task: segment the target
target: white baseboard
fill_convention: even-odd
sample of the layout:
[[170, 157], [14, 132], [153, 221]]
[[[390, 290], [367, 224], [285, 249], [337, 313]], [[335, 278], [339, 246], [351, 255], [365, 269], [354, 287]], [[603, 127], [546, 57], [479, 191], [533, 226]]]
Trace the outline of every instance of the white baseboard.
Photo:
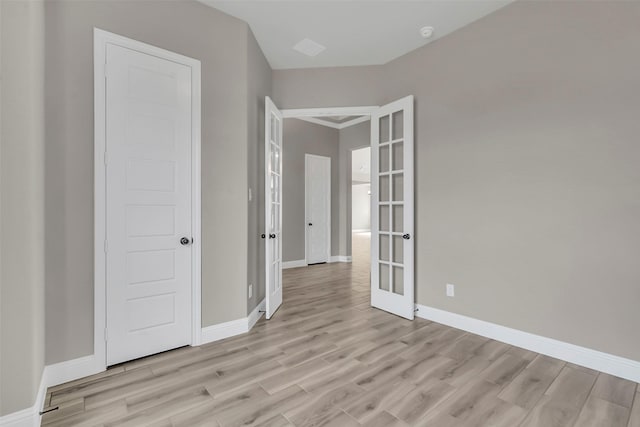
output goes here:
[[265, 303], [264, 299], [247, 317], [202, 328], [202, 340], [201, 344], [205, 344], [249, 332], [262, 315], [259, 311], [264, 311]]
[[[301, 260], [289, 261], [282, 263], [282, 268], [285, 269], [304, 267], [308, 265], [305, 259]], [[336, 255], [338, 256], [330, 256], [328, 263], [343, 262], [352, 262], [352, 257], [350, 256]]]
[[39, 414], [42, 403], [44, 403], [44, 397], [41, 404], [36, 403], [31, 407], [0, 417], [0, 426], [5, 427], [40, 427], [41, 416]]
[[248, 326], [247, 317], [202, 328], [202, 335], [201, 344], [205, 344], [241, 334], [247, 332], [247, 324]]
[[[0, 417], [0, 427], [39, 427], [41, 419], [40, 412], [43, 408], [46, 394], [48, 388], [84, 377], [96, 374], [105, 370], [93, 354], [75, 359], [45, 366], [42, 373], [39, 389], [33, 406], [4, 416]], [[202, 344], [204, 344], [248, 332], [263, 315], [266, 303], [264, 298], [247, 317], [220, 324], [202, 328]]]
[[43, 374], [47, 387], [51, 387], [81, 378], [99, 373], [104, 371], [106, 367], [100, 364], [96, 355], [90, 355], [46, 366]]
[[0, 426], [5, 427], [16, 427], [39, 426], [41, 417], [39, 413], [43, 408], [47, 390], [48, 388], [104, 371], [106, 367], [100, 366], [93, 354], [75, 359], [45, 366], [41, 375], [40, 384], [36, 400], [33, 406], [17, 412], [0, 417]]
[[640, 362], [549, 338], [514, 329], [454, 313], [422, 305], [417, 304], [417, 317], [429, 320], [519, 347], [599, 371], [636, 382], [640, 382]]
[[266, 301], [264, 298], [254, 309], [249, 315], [248, 318], [248, 331], [250, 331], [257, 322], [264, 314], [266, 307]]
[[282, 268], [285, 269], [295, 268], [302, 267], [306, 267], [307, 265], [306, 261], [307, 260], [303, 259], [301, 260], [287, 261], [282, 263]]

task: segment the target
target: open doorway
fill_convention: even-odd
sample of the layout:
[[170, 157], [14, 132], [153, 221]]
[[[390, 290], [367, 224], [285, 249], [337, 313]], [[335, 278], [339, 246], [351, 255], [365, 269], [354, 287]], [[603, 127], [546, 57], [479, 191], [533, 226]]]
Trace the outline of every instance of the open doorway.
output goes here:
[[[414, 315], [413, 250], [413, 131], [413, 96], [407, 97], [380, 107], [349, 107], [285, 110], [280, 111], [268, 96], [265, 101], [265, 232], [262, 237], [266, 239], [265, 250], [265, 318], [270, 319], [283, 302], [282, 270], [287, 267], [284, 261], [309, 265], [306, 254], [304, 261], [283, 259], [283, 205], [288, 205], [282, 191], [287, 181], [283, 179], [287, 174], [283, 167], [283, 158], [287, 157], [283, 143], [284, 119], [294, 118], [340, 130], [370, 120], [370, 176], [369, 180], [371, 201], [369, 227], [371, 231], [369, 242], [370, 256], [370, 305], [411, 320]], [[340, 255], [334, 260], [334, 252], [351, 252], [352, 212], [339, 221], [338, 235], [348, 237], [345, 245], [338, 244], [332, 239], [323, 247], [329, 251], [329, 263], [324, 262], [312, 267], [315, 273], [322, 275], [322, 271], [315, 271], [336, 261], [351, 262], [352, 256]], [[350, 170], [338, 183], [346, 187], [347, 199], [352, 191], [352, 150], [365, 146], [361, 139], [359, 144], [350, 146], [348, 161], [343, 169]], [[315, 226], [315, 222], [302, 215], [304, 228]], [[290, 176], [299, 182], [306, 174], [296, 173], [294, 167]], [[322, 182], [335, 173], [328, 162], [331, 173], [322, 173]], [[343, 150], [342, 135], [338, 135], [338, 152]], [[352, 203], [345, 203], [346, 210], [351, 211]], [[302, 252], [297, 250], [294, 256], [299, 257]], [[346, 272], [353, 268], [335, 270]], [[336, 227], [330, 227], [332, 235]]]
[[368, 265], [370, 261], [371, 212], [371, 151], [370, 147], [359, 148], [351, 151], [351, 224], [352, 246], [352, 263], [359, 265]]

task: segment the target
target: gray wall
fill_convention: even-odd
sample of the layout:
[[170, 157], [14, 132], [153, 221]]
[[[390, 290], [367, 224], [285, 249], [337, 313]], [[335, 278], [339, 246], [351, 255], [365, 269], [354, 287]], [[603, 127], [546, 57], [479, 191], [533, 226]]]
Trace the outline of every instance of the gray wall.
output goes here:
[[[352, 238], [351, 234], [352, 212], [352, 150], [370, 146], [370, 120], [341, 130], [339, 132], [339, 242], [339, 254], [343, 256], [352, 256]], [[373, 105], [377, 105], [376, 101]]]
[[[384, 66], [380, 102], [389, 101], [410, 94], [416, 95], [416, 302], [640, 361], [640, 342], [637, 338], [640, 270], [640, 221], [639, 115], [640, 83], [640, 57], [636, 54], [640, 40], [640, 4], [636, 2], [516, 2], [462, 29]], [[343, 75], [334, 70], [274, 71], [274, 94], [283, 107], [320, 106], [371, 103], [371, 95], [342, 83], [352, 78], [353, 68]], [[445, 283], [456, 284], [456, 298], [445, 298]], [[300, 81], [306, 81], [307, 90], [297, 93]], [[370, 73], [372, 67], [360, 67], [364, 73]], [[337, 84], [343, 92], [331, 92]]]
[[43, 3], [2, 1], [0, 5], [0, 92], [0, 280], [0, 416], [32, 406], [35, 401], [44, 364], [44, 133]]
[[339, 255], [339, 215], [338, 157], [339, 139], [338, 130], [296, 119], [285, 119], [283, 130], [283, 200], [283, 209], [282, 254], [284, 262], [305, 259], [305, 235], [306, 231], [305, 210], [305, 154], [314, 154], [331, 158], [331, 256]]
[[46, 322], [47, 326], [46, 359], [47, 364], [87, 355], [93, 351], [93, 26], [173, 51], [200, 60], [202, 65], [202, 205], [203, 246], [202, 309], [204, 326], [245, 317], [247, 308], [248, 212], [247, 200], [248, 128], [248, 26], [244, 23], [195, 1], [53, 1], [46, 1], [46, 44], [47, 66], [46, 92], [47, 98], [46, 195]]
[[369, 193], [371, 188], [371, 184], [357, 184], [352, 186], [352, 230], [370, 230], [370, 207], [371, 197]]
[[247, 53], [248, 59], [247, 69], [248, 73], [248, 172], [249, 186], [252, 191], [252, 199], [249, 203], [247, 284], [253, 284], [253, 296], [248, 299], [247, 312], [249, 313], [265, 298], [265, 291], [264, 240], [260, 238], [260, 234], [264, 232], [265, 217], [264, 208], [264, 193], [265, 101], [265, 96], [271, 95], [271, 69], [251, 32], [249, 32]]

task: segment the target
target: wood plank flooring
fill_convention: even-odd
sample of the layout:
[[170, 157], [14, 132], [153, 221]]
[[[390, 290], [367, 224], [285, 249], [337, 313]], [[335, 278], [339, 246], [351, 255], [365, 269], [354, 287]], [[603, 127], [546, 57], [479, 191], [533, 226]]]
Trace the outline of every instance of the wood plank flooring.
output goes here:
[[386, 427], [401, 426], [448, 426], [640, 427], [640, 394], [637, 384], [421, 319], [411, 322], [369, 307], [368, 236], [354, 235], [354, 262], [312, 266], [284, 271], [284, 304], [271, 321], [260, 320], [250, 333], [196, 348], [183, 348], [112, 367], [107, 372], [48, 389], [45, 409], [59, 407], [43, 416], [42, 425], [49, 426], [290, 426]]

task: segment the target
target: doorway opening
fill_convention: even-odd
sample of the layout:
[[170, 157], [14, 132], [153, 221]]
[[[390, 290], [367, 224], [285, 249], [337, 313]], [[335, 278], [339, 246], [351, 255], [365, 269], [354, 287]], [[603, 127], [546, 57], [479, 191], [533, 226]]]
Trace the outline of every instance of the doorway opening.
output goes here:
[[[283, 303], [282, 269], [308, 266], [308, 241], [300, 245], [303, 250], [283, 251], [283, 236], [286, 240], [283, 224], [283, 205], [287, 206], [287, 196], [282, 194], [288, 182], [302, 181], [307, 172], [283, 166], [283, 160], [290, 155], [284, 136], [284, 119], [295, 118], [296, 123], [308, 122], [340, 130], [367, 121], [370, 164], [369, 188], [363, 189], [370, 198], [369, 225], [370, 234], [368, 243], [370, 258], [370, 305], [410, 320], [414, 319], [413, 251], [413, 96], [408, 96], [384, 106], [359, 107], [317, 108], [280, 111], [268, 96], [265, 102], [265, 225], [265, 271], [266, 319], [270, 319]], [[332, 193], [330, 199], [339, 199], [340, 214], [333, 212], [334, 203], [324, 203], [318, 210], [329, 214], [329, 220], [322, 224], [329, 234], [317, 251], [321, 260], [352, 262], [352, 229], [365, 233], [367, 229], [353, 227], [351, 194], [353, 190], [352, 150], [368, 145], [365, 140], [356, 138], [358, 144], [342, 144], [342, 136], [336, 133], [341, 173], [330, 168], [333, 162], [327, 162], [331, 171], [323, 171], [321, 181], [327, 181], [327, 175], [331, 175], [329, 182], [337, 182], [340, 187], [338, 195]], [[304, 213], [287, 219], [286, 224], [300, 224], [305, 231], [315, 224]], [[338, 219], [338, 225], [325, 227], [333, 216]], [[345, 240], [338, 242], [330, 238], [333, 233]], [[308, 240], [310, 234], [303, 230], [301, 234]], [[356, 170], [365, 169], [367, 165], [357, 165]], [[362, 241], [356, 236], [358, 249]], [[360, 212], [361, 200], [357, 207], [356, 214]], [[324, 184], [320, 187], [335, 188]], [[333, 174], [341, 175], [338, 180]], [[289, 173], [293, 180], [286, 178]]]
[[368, 146], [362, 148], [351, 150], [351, 233], [352, 241], [351, 249], [352, 263], [360, 265], [368, 265], [370, 261], [371, 217], [371, 148]]

